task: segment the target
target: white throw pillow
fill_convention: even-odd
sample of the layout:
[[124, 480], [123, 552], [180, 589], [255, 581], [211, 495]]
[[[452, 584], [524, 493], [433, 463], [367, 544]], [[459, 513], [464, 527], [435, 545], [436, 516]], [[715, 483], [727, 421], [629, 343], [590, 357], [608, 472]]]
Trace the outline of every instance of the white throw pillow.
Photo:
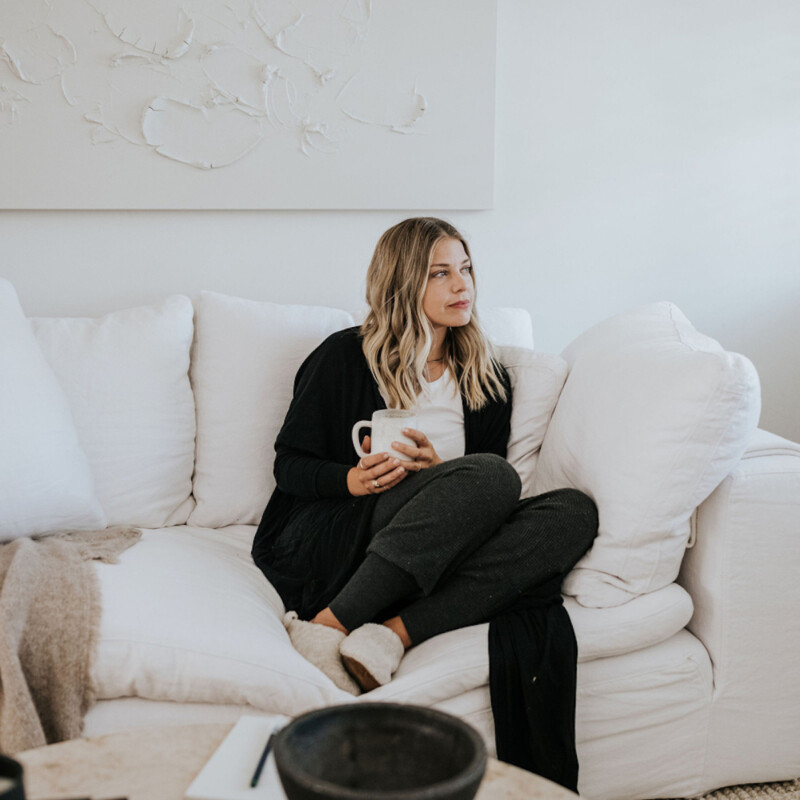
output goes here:
[[193, 395], [188, 373], [193, 331], [193, 307], [188, 297], [174, 296], [154, 305], [117, 311], [97, 319], [73, 318], [34, 318], [32, 322], [37, 339], [67, 395], [81, 442], [93, 473], [97, 494], [111, 524], [157, 527], [185, 523], [194, 504], [191, 496], [194, 455], [195, 416]]
[[566, 361], [560, 356], [538, 352], [520, 347], [501, 346], [495, 348], [499, 360], [507, 369], [511, 383], [513, 398], [511, 421], [511, 431], [508, 444], [507, 459], [520, 475], [522, 486], [521, 498], [533, 496], [533, 481], [540, 448], [566, 378], [568, 370]]
[[95, 494], [90, 469], [80, 445], [67, 400], [37, 343], [11, 284], [0, 278], [0, 541], [21, 537], [77, 529], [97, 529], [106, 527], [106, 518]]
[[584, 605], [598, 607], [613, 606], [671, 583], [677, 576], [689, 534], [690, 516], [740, 459], [760, 414], [760, 388], [757, 374], [749, 359], [724, 350], [718, 342], [698, 332], [676, 306], [665, 302], [648, 305], [598, 324], [577, 338], [563, 353], [571, 369], [543, 443], [534, 482], [536, 493], [571, 485], [591, 495], [598, 505], [600, 530], [593, 547], [565, 580], [563, 590]]
[[278, 304], [241, 299], [203, 291], [196, 304], [196, 338], [191, 371], [196, 400], [198, 421], [194, 492], [197, 505], [189, 519], [189, 525], [215, 528], [233, 524], [257, 524], [275, 485], [273, 475], [274, 443], [290, 403], [296, 371], [309, 353], [330, 334], [353, 324], [352, 316], [333, 308]]
[[295, 650], [282, 623], [284, 609], [279, 596], [249, 557], [254, 528], [242, 526], [216, 530], [175, 526], [164, 530], [144, 531], [141, 541], [121, 555], [118, 565], [95, 563], [103, 599], [97, 655], [92, 668], [92, 682], [99, 699], [135, 696], [156, 700], [248, 705], [263, 710], [294, 715], [312, 708], [352, 699]]

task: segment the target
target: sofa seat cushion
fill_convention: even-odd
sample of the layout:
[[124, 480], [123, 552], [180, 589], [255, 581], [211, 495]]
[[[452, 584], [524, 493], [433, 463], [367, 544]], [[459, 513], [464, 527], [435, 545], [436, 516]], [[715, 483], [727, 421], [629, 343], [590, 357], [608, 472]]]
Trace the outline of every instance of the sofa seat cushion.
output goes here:
[[637, 597], [622, 605], [605, 608], [588, 608], [581, 605], [573, 597], [565, 597], [564, 601], [575, 631], [578, 644], [578, 662], [585, 662], [625, 654], [652, 646], [665, 640], [684, 628], [689, 622], [693, 614], [693, 603], [690, 595], [676, 582], [660, 589]]
[[[144, 532], [141, 541], [121, 555], [119, 565], [96, 564], [103, 600], [99, 648], [93, 674], [98, 698], [106, 699], [130, 696], [169, 701], [243, 704], [274, 713], [295, 714], [316, 706], [353, 700], [294, 650], [281, 622], [284, 608], [277, 594], [252, 562], [249, 552], [254, 530], [253, 526], [233, 526], [219, 530], [182, 526]], [[487, 623], [442, 634], [410, 650], [391, 682], [367, 695], [366, 699], [435, 704], [488, 683]], [[682, 588], [673, 586], [620, 608], [602, 610], [578, 609], [574, 619], [581, 661], [640, 648], [669, 637], [686, 624], [692, 605]]]

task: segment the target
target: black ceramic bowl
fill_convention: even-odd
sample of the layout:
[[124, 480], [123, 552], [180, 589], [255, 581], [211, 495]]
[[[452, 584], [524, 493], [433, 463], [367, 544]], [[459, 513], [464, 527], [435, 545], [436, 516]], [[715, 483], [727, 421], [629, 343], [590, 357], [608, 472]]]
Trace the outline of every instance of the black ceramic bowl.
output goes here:
[[17, 761], [0, 754], [0, 800], [25, 800], [25, 796], [23, 784], [23, 771], [21, 766]]
[[277, 769], [286, 795], [291, 800], [473, 800], [486, 767], [486, 750], [482, 738], [472, 727], [450, 714], [422, 707], [387, 703], [354, 703], [310, 712], [296, 718], [276, 736], [274, 752]]

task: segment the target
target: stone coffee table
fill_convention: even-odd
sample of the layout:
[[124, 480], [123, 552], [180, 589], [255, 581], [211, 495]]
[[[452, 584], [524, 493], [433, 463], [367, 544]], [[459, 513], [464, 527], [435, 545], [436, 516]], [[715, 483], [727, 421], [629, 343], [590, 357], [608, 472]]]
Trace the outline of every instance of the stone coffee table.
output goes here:
[[[27, 800], [54, 800], [58, 798], [91, 798], [97, 800], [124, 798], [128, 800], [183, 800], [186, 790], [233, 726], [215, 723], [173, 727], [141, 728], [95, 738], [73, 740], [19, 753], [14, 757], [23, 764]], [[562, 787], [528, 772], [490, 758], [476, 800], [575, 800], [576, 795]]]

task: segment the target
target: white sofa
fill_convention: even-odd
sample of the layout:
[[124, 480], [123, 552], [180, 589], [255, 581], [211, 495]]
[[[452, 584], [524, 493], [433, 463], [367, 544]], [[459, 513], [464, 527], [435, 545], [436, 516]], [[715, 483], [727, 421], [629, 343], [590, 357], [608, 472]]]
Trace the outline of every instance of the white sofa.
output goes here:
[[[584, 333], [559, 356], [533, 351], [530, 318], [520, 310], [489, 310], [482, 319], [511, 374], [515, 400], [509, 459], [522, 474], [524, 495], [568, 484], [589, 492], [599, 504], [601, 534], [563, 586], [579, 645], [577, 728], [581, 794], [594, 800], [691, 796], [723, 785], [794, 778], [800, 766], [800, 446], [757, 429], [760, 390], [752, 364], [698, 333], [673, 305], [659, 302], [613, 318]], [[249, 558], [252, 535], [272, 487], [272, 443], [289, 401], [294, 372], [304, 356], [331, 331], [353, 324], [350, 314], [332, 309], [275, 305], [202, 292], [193, 303], [180, 295], [148, 307], [114, 312], [100, 319], [25, 319], [10, 284], [0, 280], [0, 427], [6, 447], [0, 455], [0, 539], [118, 523], [143, 528], [143, 538], [114, 565], [97, 565], [103, 600], [100, 642], [93, 673], [98, 702], [86, 717], [86, 736], [144, 725], [233, 720], [243, 713], [295, 714], [320, 705], [354, 701], [294, 651], [281, 624], [282, 602]], [[463, 717], [482, 731], [492, 751], [493, 724], [488, 691], [487, 624], [442, 634], [408, 652], [393, 682], [363, 697], [430, 705]]]

